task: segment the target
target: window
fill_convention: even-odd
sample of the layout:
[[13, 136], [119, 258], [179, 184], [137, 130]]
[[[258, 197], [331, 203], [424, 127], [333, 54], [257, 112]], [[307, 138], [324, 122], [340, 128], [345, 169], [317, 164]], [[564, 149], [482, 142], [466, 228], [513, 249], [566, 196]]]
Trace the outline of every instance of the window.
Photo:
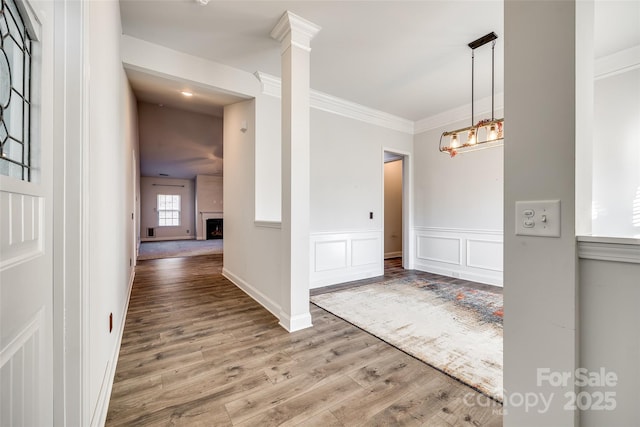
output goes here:
[[158, 226], [180, 226], [180, 213], [181, 199], [180, 195], [168, 195], [158, 194], [157, 202], [158, 222]]
[[0, 174], [27, 181], [31, 180], [30, 123], [31, 39], [14, 0], [1, 0], [0, 27], [2, 53], [0, 57], [0, 110], [1, 114], [0, 133]]

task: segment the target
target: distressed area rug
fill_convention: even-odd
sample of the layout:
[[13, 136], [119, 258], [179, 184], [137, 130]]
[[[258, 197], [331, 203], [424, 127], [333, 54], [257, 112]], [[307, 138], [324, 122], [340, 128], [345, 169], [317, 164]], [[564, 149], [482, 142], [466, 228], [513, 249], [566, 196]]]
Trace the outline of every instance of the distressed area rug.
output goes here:
[[501, 402], [503, 398], [503, 334], [502, 321], [503, 295], [458, 285], [429, 281], [422, 279], [398, 279], [381, 283], [363, 286], [312, 296], [311, 302], [340, 317], [485, 394]]

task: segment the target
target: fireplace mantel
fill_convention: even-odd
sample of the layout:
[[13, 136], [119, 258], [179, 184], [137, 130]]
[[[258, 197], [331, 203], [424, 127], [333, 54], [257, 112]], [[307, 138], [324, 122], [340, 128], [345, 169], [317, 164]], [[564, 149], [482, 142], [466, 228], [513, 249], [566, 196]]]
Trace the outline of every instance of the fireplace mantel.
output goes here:
[[206, 221], [209, 219], [223, 219], [223, 212], [203, 212], [199, 212], [200, 217], [201, 233], [200, 232], [197, 238], [201, 240], [206, 239], [205, 232], [206, 234]]

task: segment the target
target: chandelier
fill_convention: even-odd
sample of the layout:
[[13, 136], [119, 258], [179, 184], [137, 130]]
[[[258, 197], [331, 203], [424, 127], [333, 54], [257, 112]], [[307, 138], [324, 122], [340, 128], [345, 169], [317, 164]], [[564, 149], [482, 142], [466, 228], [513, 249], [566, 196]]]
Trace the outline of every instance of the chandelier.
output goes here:
[[[463, 128], [445, 132], [441, 135], [439, 147], [440, 152], [447, 153], [452, 157], [460, 153], [474, 151], [492, 146], [494, 142], [502, 141], [504, 137], [504, 129], [503, 131], [504, 118], [496, 119], [494, 115], [494, 78], [495, 74], [494, 69], [494, 51], [497, 35], [492, 32], [468, 44], [472, 51], [471, 86], [471, 125]], [[492, 89], [491, 90], [491, 118], [481, 120], [476, 123], [474, 119], [474, 71], [475, 49], [491, 42], [492, 51], [491, 70]]]

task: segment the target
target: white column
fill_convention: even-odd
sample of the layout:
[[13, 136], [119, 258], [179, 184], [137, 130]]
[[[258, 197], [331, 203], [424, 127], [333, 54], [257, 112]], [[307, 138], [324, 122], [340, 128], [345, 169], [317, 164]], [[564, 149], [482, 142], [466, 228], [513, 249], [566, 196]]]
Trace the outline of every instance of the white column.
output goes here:
[[[504, 350], [505, 426], [578, 426], [578, 411], [565, 405], [576, 388], [573, 375], [578, 364], [577, 343], [577, 254], [575, 233], [576, 85], [576, 0], [536, 1], [507, 0], [504, 4], [505, 45], [504, 60], [505, 126], [507, 130], [504, 147]], [[558, 199], [561, 203], [561, 237], [541, 237], [515, 235], [517, 201]], [[550, 375], [568, 375], [567, 381], [549, 381]], [[540, 399], [536, 407], [529, 403], [533, 395]]]
[[281, 43], [282, 79], [282, 237], [282, 289], [280, 323], [284, 328], [291, 332], [312, 326], [309, 308], [310, 250], [309, 246], [310, 219], [310, 126], [309, 109], [310, 87], [310, 42], [321, 28], [314, 24], [286, 11], [270, 35]]

